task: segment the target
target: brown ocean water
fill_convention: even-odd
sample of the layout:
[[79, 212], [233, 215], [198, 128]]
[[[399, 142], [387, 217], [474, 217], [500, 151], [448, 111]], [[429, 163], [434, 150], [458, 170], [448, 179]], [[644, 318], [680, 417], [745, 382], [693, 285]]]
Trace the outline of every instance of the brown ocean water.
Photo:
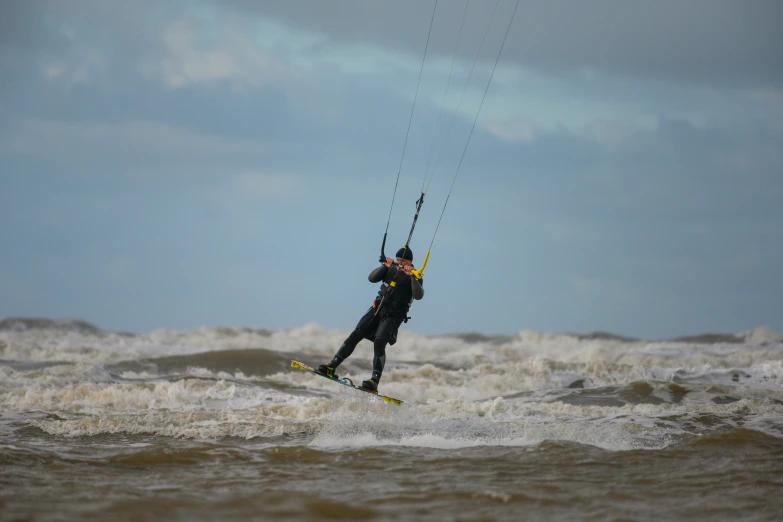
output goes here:
[[[345, 333], [312, 326], [281, 332], [245, 329], [206, 329], [190, 332], [159, 331], [141, 336], [103, 332], [68, 323], [9, 325], [0, 334], [0, 520], [570, 520], [783, 520], [783, 346], [773, 334], [651, 342], [596, 336], [562, 336], [526, 332], [502, 338], [403, 336], [383, 378], [381, 391], [406, 401], [400, 408], [287, 366], [291, 358], [321, 362]], [[361, 346], [341, 372], [359, 380], [369, 371], [370, 348]]]

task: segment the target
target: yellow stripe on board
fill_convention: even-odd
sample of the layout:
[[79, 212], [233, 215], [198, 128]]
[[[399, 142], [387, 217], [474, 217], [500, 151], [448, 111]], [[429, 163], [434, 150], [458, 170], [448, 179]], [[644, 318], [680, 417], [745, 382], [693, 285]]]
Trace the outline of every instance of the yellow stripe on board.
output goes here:
[[303, 370], [309, 371], [313, 371], [315, 370], [311, 367], [303, 363], [296, 361], [292, 360], [291, 363], [291, 367]]

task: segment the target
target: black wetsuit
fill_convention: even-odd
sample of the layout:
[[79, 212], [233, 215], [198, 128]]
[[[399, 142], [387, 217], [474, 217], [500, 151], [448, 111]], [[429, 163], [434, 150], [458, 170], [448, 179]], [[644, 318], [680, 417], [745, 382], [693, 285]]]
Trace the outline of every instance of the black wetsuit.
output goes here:
[[359, 321], [355, 329], [344, 342], [329, 365], [335, 368], [352, 354], [357, 344], [364, 338], [374, 342], [374, 351], [372, 379], [379, 382], [385, 363], [385, 348], [387, 344], [395, 344], [399, 327], [407, 318], [407, 314], [413, 301], [424, 297], [423, 280], [407, 275], [396, 265], [389, 267], [382, 265], [371, 272], [368, 277], [369, 281], [375, 283], [383, 281], [378, 295], [370, 308]]

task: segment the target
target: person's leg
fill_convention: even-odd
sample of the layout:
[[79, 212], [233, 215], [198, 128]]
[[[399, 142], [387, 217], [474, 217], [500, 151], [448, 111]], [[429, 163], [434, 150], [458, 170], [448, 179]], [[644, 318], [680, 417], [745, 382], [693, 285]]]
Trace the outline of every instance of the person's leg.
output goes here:
[[379, 383], [385, 365], [386, 357], [385, 349], [388, 342], [384, 337], [380, 339], [376, 338], [374, 346], [373, 370], [371, 379], [378, 383]]
[[355, 348], [364, 336], [362, 331], [357, 328], [347, 338], [334, 356], [329, 365], [334, 371], [340, 364], [352, 354]]
[[366, 331], [375, 324], [376, 317], [372, 308], [361, 318], [353, 332], [346, 339], [336, 353], [330, 363], [319, 365], [315, 371], [331, 378], [337, 379], [338, 377], [334, 372], [339, 365], [352, 354], [359, 342], [366, 337]]
[[380, 381], [384, 369], [386, 358], [385, 349], [391, 338], [395, 336], [398, 329], [403, 319], [396, 317], [387, 317], [381, 319], [376, 335], [374, 346], [373, 369], [371, 379], [362, 383], [362, 387], [373, 391], [377, 391], [377, 386]]

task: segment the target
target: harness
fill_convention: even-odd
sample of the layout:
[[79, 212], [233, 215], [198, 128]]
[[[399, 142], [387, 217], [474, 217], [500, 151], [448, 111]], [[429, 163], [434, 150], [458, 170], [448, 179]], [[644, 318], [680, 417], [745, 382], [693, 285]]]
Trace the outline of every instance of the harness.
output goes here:
[[[394, 265], [397, 272], [389, 283], [385, 281], [382, 282], [382, 294], [379, 301], [377, 296], [372, 303], [372, 307], [375, 311], [373, 316], [377, 316], [387, 298], [393, 294], [397, 287], [397, 283], [396, 279], [400, 272], [400, 270], [395, 263]], [[407, 316], [407, 312], [415, 299], [411, 295], [411, 299], [408, 305], [403, 322], [406, 324], [411, 317]]]

